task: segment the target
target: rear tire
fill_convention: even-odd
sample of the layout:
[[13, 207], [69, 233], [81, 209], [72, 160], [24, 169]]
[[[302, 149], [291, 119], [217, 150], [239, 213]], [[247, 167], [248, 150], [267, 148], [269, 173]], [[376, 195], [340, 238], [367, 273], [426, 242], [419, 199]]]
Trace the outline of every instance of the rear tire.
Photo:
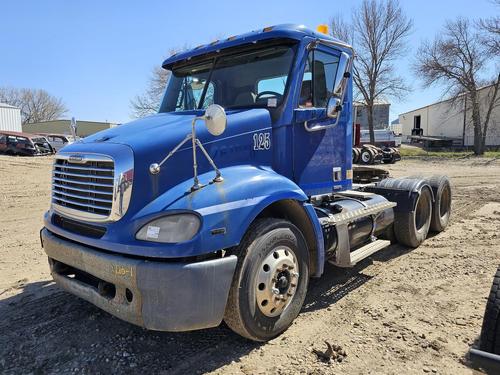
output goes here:
[[427, 187], [423, 187], [417, 200], [416, 205], [414, 210], [409, 212], [395, 212], [394, 229], [395, 235], [399, 243], [412, 248], [418, 247], [426, 238], [428, 234], [430, 226], [432, 213], [432, 195], [430, 189]]
[[363, 148], [360, 153], [360, 159], [362, 163], [366, 165], [373, 164], [374, 160], [374, 153], [372, 149], [370, 148]]
[[449, 222], [451, 214], [451, 206], [452, 196], [451, 185], [447, 177], [438, 175], [430, 177], [427, 181], [432, 188], [435, 199], [433, 203], [432, 218], [430, 226], [430, 230], [433, 232], [441, 232], [446, 228]]
[[353, 164], [357, 164], [359, 163], [360, 155], [360, 150], [358, 148], [354, 147], [353, 150]]
[[495, 275], [486, 306], [481, 332], [480, 339], [479, 349], [491, 353], [500, 354], [500, 268], [499, 266]]
[[238, 248], [238, 262], [229, 295], [224, 317], [225, 323], [236, 333], [253, 341], [267, 341], [279, 335], [287, 329], [300, 312], [306, 295], [309, 278], [309, 253], [302, 233], [291, 223], [283, 219], [266, 218], [259, 219], [248, 229], [247, 233]]

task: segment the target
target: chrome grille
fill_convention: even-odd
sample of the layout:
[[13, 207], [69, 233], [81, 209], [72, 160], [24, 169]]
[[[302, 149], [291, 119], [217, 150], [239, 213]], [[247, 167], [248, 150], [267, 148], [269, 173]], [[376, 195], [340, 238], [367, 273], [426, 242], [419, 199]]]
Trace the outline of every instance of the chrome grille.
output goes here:
[[54, 163], [52, 187], [52, 202], [56, 210], [91, 220], [107, 219], [112, 214], [115, 175], [113, 159], [102, 155], [87, 155], [75, 157], [72, 155], [57, 155]]

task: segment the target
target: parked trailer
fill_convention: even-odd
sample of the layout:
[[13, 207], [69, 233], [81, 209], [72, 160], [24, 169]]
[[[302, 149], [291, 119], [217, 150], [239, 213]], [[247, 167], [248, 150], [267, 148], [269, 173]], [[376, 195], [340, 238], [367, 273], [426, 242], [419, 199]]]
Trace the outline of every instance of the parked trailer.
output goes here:
[[[352, 150], [353, 164], [370, 164], [385, 163], [392, 164], [402, 159], [398, 148], [392, 147], [397, 145], [395, 141], [396, 138], [391, 130], [387, 129], [379, 129], [374, 131], [375, 135], [375, 144], [369, 144], [369, 135], [367, 130], [361, 130], [360, 124], [354, 124], [354, 146]], [[401, 144], [400, 137], [398, 143]]]
[[158, 114], [94, 134], [68, 146], [54, 157], [51, 209], [45, 214], [41, 237], [54, 279], [59, 286], [124, 320], [151, 330], [182, 331], [214, 327], [224, 320], [233, 331], [253, 341], [268, 341], [285, 331], [301, 311], [311, 277], [321, 277], [326, 261], [340, 267], [350, 267], [396, 241], [407, 247], [418, 247], [430, 232], [440, 232], [447, 226], [451, 210], [451, 187], [446, 177], [393, 179], [388, 177], [375, 183], [353, 184], [352, 153], [352, 47], [328, 35], [325, 26], [318, 33], [302, 26], [280, 25], [221, 40], [166, 58], [162, 67], [173, 72]]
[[[374, 129], [375, 142], [374, 144], [379, 147], [397, 147], [401, 145], [401, 137], [397, 137], [391, 129], [388, 128], [384, 129]], [[360, 130], [360, 141], [359, 146], [366, 144], [370, 144], [370, 137], [369, 130]]]
[[392, 164], [402, 159], [399, 151], [400, 150], [394, 147], [379, 147], [368, 144], [366, 144], [361, 147], [353, 147], [353, 164], [374, 164], [381, 163]]

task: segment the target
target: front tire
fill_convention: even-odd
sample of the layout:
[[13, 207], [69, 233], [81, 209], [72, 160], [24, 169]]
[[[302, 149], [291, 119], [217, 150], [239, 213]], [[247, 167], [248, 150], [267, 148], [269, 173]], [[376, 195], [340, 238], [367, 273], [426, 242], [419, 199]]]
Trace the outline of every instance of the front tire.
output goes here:
[[235, 332], [242, 336], [255, 341], [267, 341], [279, 335], [287, 329], [300, 312], [306, 295], [309, 278], [309, 254], [305, 240], [298, 228], [286, 220], [270, 218], [256, 220], [248, 230], [243, 240], [237, 249], [238, 261], [226, 307], [224, 319], [227, 325]]

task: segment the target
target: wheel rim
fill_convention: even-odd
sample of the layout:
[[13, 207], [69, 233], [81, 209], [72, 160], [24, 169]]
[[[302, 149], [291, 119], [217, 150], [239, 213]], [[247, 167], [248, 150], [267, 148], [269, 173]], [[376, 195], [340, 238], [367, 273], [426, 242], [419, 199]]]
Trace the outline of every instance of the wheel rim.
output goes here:
[[429, 195], [422, 191], [418, 200], [417, 205], [415, 212], [415, 223], [417, 231], [419, 231], [424, 228], [430, 217], [431, 203]]
[[259, 267], [255, 286], [256, 298], [256, 302], [261, 312], [268, 317], [275, 317], [280, 315], [287, 307], [293, 299], [297, 289], [299, 274], [299, 266], [294, 253], [287, 247], [283, 246], [275, 249], [262, 261]]
[[365, 163], [368, 162], [370, 160], [370, 156], [369, 152], [363, 152], [361, 156], [364, 163], [365, 161]]
[[443, 218], [447, 216], [450, 210], [451, 194], [450, 188], [446, 185], [443, 190], [442, 192], [439, 209], [440, 217]]

